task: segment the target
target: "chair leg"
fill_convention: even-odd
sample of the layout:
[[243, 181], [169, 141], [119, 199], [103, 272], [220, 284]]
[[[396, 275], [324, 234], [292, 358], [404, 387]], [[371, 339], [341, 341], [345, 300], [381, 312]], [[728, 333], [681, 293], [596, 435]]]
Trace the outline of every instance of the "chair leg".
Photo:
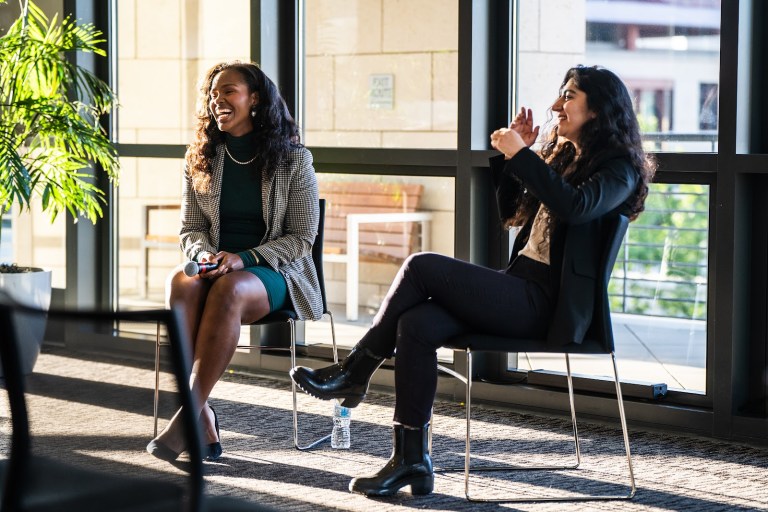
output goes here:
[[[297, 389], [296, 383], [292, 381], [293, 415], [293, 422], [294, 444], [295, 448], [303, 451], [312, 449], [329, 440], [330, 442], [331, 434], [321, 437], [310, 443], [303, 446], [299, 444]], [[290, 346], [291, 368], [296, 367], [296, 335], [295, 331], [296, 327], [294, 320], [289, 320], [291, 328], [291, 342]], [[332, 346], [334, 363], [338, 363], [338, 354], [335, 333], [335, 327], [332, 314], [328, 312], [331, 324], [332, 340]]]
[[[479, 498], [472, 495], [470, 487], [470, 477], [472, 473], [481, 472], [517, 471], [522, 470], [556, 470], [577, 469], [581, 462], [581, 453], [576, 420], [573, 384], [569, 356], [565, 353], [566, 359], [567, 376], [576, 461], [574, 465], [541, 465], [519, 466], [515, 465], [472, 467], [471, 462], [471, 411], [472, 367], [472, 356], [471, 349], [466, 349], [466, 377], [461, 375], [454, 371], [438, 365], [439, 370], [450, 374], [465, 383], [465, 411], [466, 417], [465, 462], [463, 468], [455, 467], [434, 469], [436, 473], [447, 472], [463, 471], [465, 482], [465, 496], [468, 501], [477, 502], [500, 502], [511, 503], [534, 502], [601, 501], [630, 499], [636, 494], [636, 487], [631, 460], [628, 433], [615, 357], [611, 352], [613, 362], [618, 404], [629, 471], [631, 491], [625, 495], [597, 495], [566, 497], [516, 497], [494, 498]], [[429, 439], [429, 445], [431, 450], [432, 421], [430, 422]]]
[[154, 400], [153, 410], [154, 414], [154, 437], [156, 438], [158, 434], [158, 418], [159, 396], [159, 381], [160, 359], [160, 325], [158, 322], [156, 336], [155, 359], [155, 377]]
[[581, 456], [576, 415], [573, 382], [570, 364], [569, 354], [565, 353], [565, 357], [567, 373], [567, 378], [569, 394], [569, 401], [571, 414], [574, 443], [574, 448], [576, 459], [575, 465], [565, 466], [559, 469], [574, 469], [578, 468], [581, 462]]
[[630, 484], [630, 492], [624, 499], [631, 499], [635, 495], [637, 490], [634, 475], [631, 456], [628, 432], [620, 383], [615, 355], [615, 353], [611, 351], [611, 356], [613, 365], [619, 412], [622, 429], [629, 474]]

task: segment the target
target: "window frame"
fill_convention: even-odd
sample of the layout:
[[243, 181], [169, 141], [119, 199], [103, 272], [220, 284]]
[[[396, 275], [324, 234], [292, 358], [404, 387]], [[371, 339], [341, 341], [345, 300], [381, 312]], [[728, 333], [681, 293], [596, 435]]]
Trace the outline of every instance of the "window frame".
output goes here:
[[[657, 181], [665, 183], [697, 183], [710, 185], [710, 237], [707, 338], [707, 393], [704, 397], [674, 392], [662, 403], [627, 399], [626, 410], [629, 422], [735, 440], [768, 440], [768, 418], [765, 413], [751, 414], [739, 411], [755, 382], [759, 382], [761, 365], [766, 359], [766, 327], [755, 320], [766, 311], [765, 237], [754, 224], [753, 212], [764, 212], [756, 193], [768, 189], [768, 131], [761, 123], [768, 115], [768, 101], [760, 97], [768, 82], [768, 65], [759, 58], [768, 48], [768, 8], [759, 1], [723, 2], [721, 7], [720, 100], [717, 153], [707, 154], [659, 153]], [[517, 1], [459, 0], [459, 54], [458, 133], [456, 150], [371, 149], [361, 148], [312, 148], [317, 172], [437, 176], [455, 178], [455, 257], [494, 267], [505, 260], [507, 249], [495, 235], [495, 213], [486, 160], [495, 153], [488, 148], [488, 131], [507, 123], [516, 86], [514, 33]], [[76, 306], [116, 307], [116, 220], [119, 209], [114, 192], [104, 184], [111, 201], [103, 222], [96, 227], [81, 223], [67, 225], [67, 252], [75, 256], [67, 260], [67, 288], [54, 294], [54, 299]], [[301, 106], [300, 25], [301, 1], [251, 0], [252, 39], [251, 54], [280, 85], [292, 110]], [[477, 400], [559, 414], [568, 410], [562, 394], [526, 386], [503, 387], [479, 383], [474, 387]], [[64, 0], [64, 10], [102, 26], [115, 56], [116, 26], [114, 0], [105, 9], [95, 0]], [[184, 145], [118, 144], [120, 156], [181, 158], [184, 153]], [[595, 417], [614, 418], [614, 402], [603, 396], [580, 396]], [[253, 370], [284, 372], [287, 361], [271, 356], [250, 358]], [[440, 396], [463, 399], [463, 387], [441, 378], [438, 389]], [[97, 68], [100, 75], [113, 81], [118, 71], [111, 57], [108, 69]], [[385, 368], [376, 385], [390, 387], [395, 382], [391, 371]], [[135, 344], [118, 342], [114, 350], [136, 351]], [[754, 269], [750, 279], [734, 268]], [[84, 264], [89, 254], [96, 265]], [[766, 400], [768, 389], [762, 389], [762, 400]]]

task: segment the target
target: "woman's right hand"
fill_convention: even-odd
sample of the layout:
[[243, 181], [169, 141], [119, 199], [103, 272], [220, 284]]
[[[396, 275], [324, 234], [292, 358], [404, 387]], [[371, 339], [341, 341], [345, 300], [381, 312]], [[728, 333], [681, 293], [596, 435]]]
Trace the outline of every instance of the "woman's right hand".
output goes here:
[[538, 126], [533, 127], [533, 117], [531, 109], [527, 109], [523, 106], [520, 111], [510, 125], [510, 129], [516, 131], [521, 137], [526, 146], [530, 147], [535, 143], [538, 136], [540, 127]]
[[505, 155], [505, 159], [508, 160], [515, 156], [520, 150], [527, 147], [519, 133], [511, 128], [502, 128], [494, 131], [491, 135], [491, 146]]
[[201, 272], [198, 276], [205, 279], [214, 280], [219, 277], [226, 273], [226, 267], [223, 267], [221, 259], [216, 255], [209, 252], [205, 252], [199, 257], [200, 263], [217, 263], [219, 267], [205, 272]]

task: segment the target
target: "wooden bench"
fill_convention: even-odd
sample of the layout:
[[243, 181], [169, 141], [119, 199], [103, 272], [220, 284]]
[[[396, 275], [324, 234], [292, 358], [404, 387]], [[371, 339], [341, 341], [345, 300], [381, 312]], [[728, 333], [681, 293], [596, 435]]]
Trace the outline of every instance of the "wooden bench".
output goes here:
[[[180, 243], [178, 231], [181, 210], [178, 203], [145, 204], [141, 208], [141, 216], [142, 236], [140, 240], [139, 289], [140, 297], [146, 298], [148, 293], [149, 265], [149, 250], [154, 249], [176, 249], [180, 254]], [[176, 230], [169, 232], [168, 227]]]
[[324, 261], [346, 263], [346, 318], [351, 321], [358, 320], [359, 289], [359, 261], [386, 261], [400, 264], [413, 252], [429, 250], [431, 213], [417, 211], [423, 192], [423, 184], [409, 184], [365, 182], [327, 182], [321, 180], [319, 184], [320, 197], [326, 198], [326, 217], [324, 239]]

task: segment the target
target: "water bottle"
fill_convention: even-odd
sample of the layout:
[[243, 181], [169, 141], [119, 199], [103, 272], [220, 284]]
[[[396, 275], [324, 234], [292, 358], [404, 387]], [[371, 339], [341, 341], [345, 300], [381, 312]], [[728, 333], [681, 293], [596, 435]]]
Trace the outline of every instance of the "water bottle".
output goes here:
[[349, 449], [351, 442], [350, 432], [351, 414], [351, 409], [342, 406], [339, 400], [334, 400], [333, 427], [331, 438], [331, 446], [335, 449]]

